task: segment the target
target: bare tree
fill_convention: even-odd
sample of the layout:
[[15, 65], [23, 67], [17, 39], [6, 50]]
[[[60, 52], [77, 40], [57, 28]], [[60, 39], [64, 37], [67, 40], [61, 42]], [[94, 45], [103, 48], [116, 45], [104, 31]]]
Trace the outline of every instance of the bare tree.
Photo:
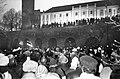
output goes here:
[[3, 14], [5, 10], [5, 6], [8, 4], [4, 3], [7, 1], [5, 0], [0, 0], [0, 30], [4, 30], [3, 29], [2, 25], [3, 27], [2, 18]]
[[23, 12], [19, 11], [15, 13], [14, 22], [14, 26], [15, 30], [20, 30], [22, 25], [22, 13]]
[[12, 30], [16, 31], [21, 28], [22, 22], [22, 12], [20, 11], [16, 12], [15, 9], [11, 8], [13, 9], [11, 9], [8, 11], [3, 15], [3, 19], [4, 27], [11, 31], [14, 31]]
[[13, 27], [15, 15], [16, 12], [15, 9], [11, 8], [13, 9], [11, 9], [4, 14], [3, 17], [3, 21], [4, 25], [8, 26], [7, 27], [7, 30], [8, 28], [11, 32], [13, 29]]
[[0, 0], [0, 14], [1, 14], [6, 10], [4, 9], [7, 4], [6, 3], [5, 4], [6, 0]]
[[83, 28], [87, 36], [88, 35], [90, 37], [94, 37], [98, 39], [100, 43], [101, 43], [104, 37], [107, 36], [107, 33], [108, 35], [111, 31], [112, 25], [108, 25], [104, 23], [101, 23], [97, 24], [89, 25], [84, 28]]

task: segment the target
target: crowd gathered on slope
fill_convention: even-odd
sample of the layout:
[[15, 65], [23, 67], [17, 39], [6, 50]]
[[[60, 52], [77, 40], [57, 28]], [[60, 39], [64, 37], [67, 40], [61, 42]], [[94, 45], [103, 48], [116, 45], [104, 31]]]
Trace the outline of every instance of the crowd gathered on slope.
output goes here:
[[49, 28], [62, 27], [76, 26], [83, 25], [91, 25], [97, 23], [97, 24], [103, 22], [101, 23], [105, 23], [109, 22], [116, 25], [119, 25], [120, 21], [120, 16], [118, 15], [110, 17], [108, 17], [108, 16], [104, 18], [95, 18], [85, 19], [77, 20], [73, 22], [69, 22], [65, 23], [65, 21], [62, 25], [62, 23], [53, 22], [55, 23], [48, 24], [44, 24], [43, 23], [42, 28]]

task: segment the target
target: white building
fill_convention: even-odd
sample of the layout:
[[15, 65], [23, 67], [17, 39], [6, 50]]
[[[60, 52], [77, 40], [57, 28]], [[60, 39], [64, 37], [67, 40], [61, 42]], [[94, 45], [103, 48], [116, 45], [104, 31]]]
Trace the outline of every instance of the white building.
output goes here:
[[113, 16], [117, 15], [117, 11], [119, 6], [115, 4], [111, 4], [110, 2], [100, 1], [96, 1], [94, 2], [82, 3], [70, 5], [63, 6], [53, 7], [46, 11], [42, 13], [41, 14], [41, 27], [44, 24], [49, 24], [57, 22], [55, 23], [61, 23], [61, 24], [69, 22], [73, 22], [77, 20], [85, 19], [96, 18], [100, 18], [104, 17], [103, 18], [107, 16]]

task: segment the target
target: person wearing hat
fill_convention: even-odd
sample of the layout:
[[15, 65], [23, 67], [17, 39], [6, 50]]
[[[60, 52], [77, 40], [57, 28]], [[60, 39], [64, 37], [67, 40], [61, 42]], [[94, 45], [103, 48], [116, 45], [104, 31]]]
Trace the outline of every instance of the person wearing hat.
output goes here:
[[20, 79], [36, 79], [36, 77], [34, 73], [36, 72], [38, 65], [38, 63], [34, 61], [29, 59], [30, 60], [26, 60], [23, 64], [23, 68], [24, 74], [22, 78]]
[[74, 47], [71, 54], [72, 60], [70, 69], [72, 69], [76, 70], [77, 66], [79, 63], [79, 61], [77, 55], [77, 49], [75, 48]]
[[48, 74], [48, 70], [44, 65], [40, 64], [37, 69], [35, 73], [35, 74], [38, 79], [42, 79], [40, 78], [43, 77], [47, 75]]
[[[79, 62], [77, 54], [77, 49], [75, 48], [73, 48], [71, 55], [71, 59], [70, 68], [66, 71], [66, 75], [70, 77], [72, 77], [76, 75], [76, 71], [77, 73], [79, 69], [77, 69], [78, 67]], [[79, 74], [78, 72], [77, 74]], [[74, 72], [75, 72], [75, 73], [74, 74]]]
[[58, 73], [62, 79], [63, 78], [64, 78], [66, 74], [65, 75], [65, 71], [68, 69], [67, 62], [68, 64], [68, 59], [63, 53], [59, 53], [58, 58], [58, 66], [56, 66], [56, 73]]
[[31, 53], [28, 49], [27, 51], [23, 52], [23, 54], [27, 55], [29, 57]]
[[80, 67], [75, 70], [70, 72], [66, 75], [66, 77], [68, 79], [73, 79], [79, 77], [82, 72], [81, 68]]
[[100, 77], [103, 79], [110, 79], [110, 75], [112, 71], [112, 69], [111, 68], [106, 66], [106, 67], [103, 68], [100, 74]]
[[59, 55], [59, 59], [58, 60], [60, 64], [66, 64], [68, 61], [68, 59], [64, 54], [60, 53]]
[[56, 73], [48, 73], [47, 75], [39, 79], [60, 79], [59, 75]]
[[35, 72], [38, 66], [38, 63], [34, 61], [30, 60], [28, 60], [24, 63], [23, 64], [23, 71], [26, 72]]
[[8, 56], [9, 60], [9, 64], [8, 64], [10, 68], [11, 66], [11, 68], [16, 66], [17, 64], [16, 59], [15, 61], [15, 56], [13, 54], [9, 54]]
[[3, 75], [4, 79], [12, 79], [12, 77], [10, 73], [8, 72], [8, 68], [9, 58], [3, 54], [1, 52], [0, 54], [0, 73]]
[[82, 71], [81, 75], [79, 76], [81, 77], [75, 78], [73, 79], [102, 79], [99, 77], [94, 75], [96, 72], [96, 68], [98, 63], [97, 60], [91, 57], [86, 55], [87, 56], [84, 56], [80, 57], [80, 63]]
[[115, 69], [111, 72], [110, 77], [109, 79], [120, 79], [120, 69]]

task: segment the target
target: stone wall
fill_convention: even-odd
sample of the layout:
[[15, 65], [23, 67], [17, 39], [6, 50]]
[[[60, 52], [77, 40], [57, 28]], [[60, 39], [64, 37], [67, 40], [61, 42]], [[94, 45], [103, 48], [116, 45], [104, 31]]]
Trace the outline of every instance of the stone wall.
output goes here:
[[[10, 42], [8, 47], [12, 47], [10, 46], [13, 45], [15, 39], [19, 39], [19, 41], [23, 41], [23, 43], [25, 39], [27, 39], [32, 42], [32, 43], [34, 47], [36, 46], [35, 41], [36, 39], [40, 39], [42, 44], [41, 47], [43, 48], [48, 47], [53, 45], [48, 45], [56, 42], [53, 41], [55, 40], [57, 41], [57, 44], [53, 44], [58, 46], [60, 47], [64, 47], [65, 45], [65, 41], [70, 38], [71, 40], [75, 41], [75, 46], [84, 46], [88, 38], [93, 37], [99, 41], [100, 45], [105, 45], [107, 44], [107, 40], [106, 36], [107, 38], [106, 30], [103, 34], [102, 36], [101, 33], [99, 29], [95, 29], [97, 28], [95, 27], [99, 25], [86, 25], [84, 26], [75, 26], [60, 28], [52, 28], [36, 29], [28, 30], [24, 30], [17, 32], [11, 32], [7, 33], [9, 37]], [[113, 38], [110, 34], [109, 32], [109, 38], [110, 40], [108, 41], [112, 41], [113, 39]], [[52, 41], [51, 42], [50, 44], [50, 39], [55, 39]]]

